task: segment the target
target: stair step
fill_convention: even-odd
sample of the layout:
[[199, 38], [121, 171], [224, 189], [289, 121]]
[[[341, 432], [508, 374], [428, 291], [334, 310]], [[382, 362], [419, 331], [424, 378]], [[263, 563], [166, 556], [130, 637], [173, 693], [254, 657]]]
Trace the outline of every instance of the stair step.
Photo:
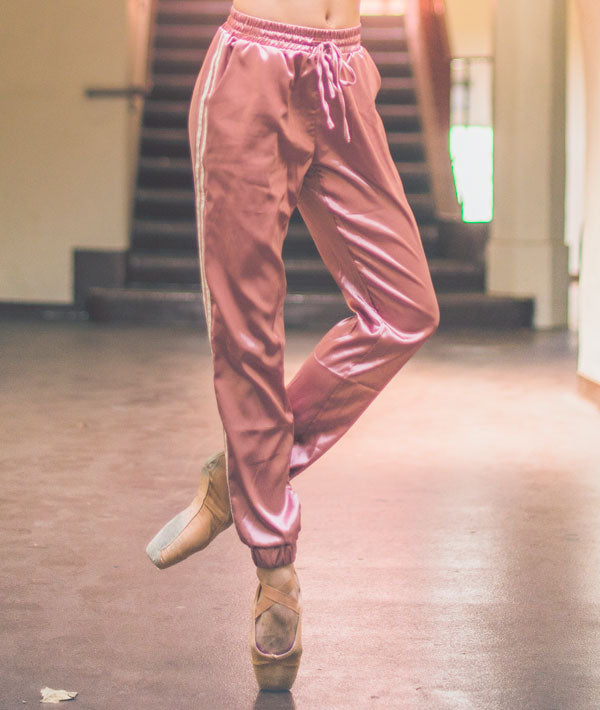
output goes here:
[[197, 236], [195, 220], [168, 221], [135, 219], [133, 222], [131, 243], [133, 248], [151, 249], [160, 250], [164, 249], [197, 251]]
[[141, 131], [141, 152], [144, 157], [154, 156], [176, 157], [180, 157], [184, 156], [190, 159], [190, 151], [189, 136], [187, 128], [174, 128], [170, 127], [164, 128], [151, 128], [143, 127]]
[[410, 206], [414, 213], [415, 219], [419, 225], [425, 224], [436, 220], [435, 204], [434, 203], [433, 196], [429, 193], [408, 193], [407, 191], [406, 196]]
[[196, 8], [201, 7], [203, 11], [209, 12], [215, 14], [220, 12], [227, 14], [231, 6], [231, 0], [157, 0], [157, 6], [161, 9], [180, 8], [174, 11], [184, 12], [187, 7]]
[[388, 131], [387, 134], [389, 148], [393, 158], [397, 161], [409, 162], [424, 161], [425, 157], [425, 148], [423, 136], [420, 132], [396, 132]]
[[197, 290], [185, 289], [170, 290], [164, 289], [144, 289], [128, 288], [116, 289], [93, 287], [89, 291], [86, 306], [91, 320], [98, 322], [117, 322], [141, 324], [147, 323], [162, 324], [176, 324], [205, 325], [202, 295]]
[[369, 53], [375, 62], [381, 76], [412, 76], [412, 65], [408, 51], [388, 50], [389, 51], [375, 50]]
[[[198, 256], [187, 253], [161, 253], [133, 250], [128, 256], [128, 281], [131, 286], [157, 284], [177, 284], [198, 285], [200, 281]], [[335, 292], [339, 289], [316, 250], [313, 255], [291, 256], [284, 256], [287, 284], [289, 290], [317, 292]], [[482, 290], [484, 286], [484, 275], [482, 266], [462, 261], [445, 259], [430, 259], [429, 268], [436, 291], [443, 292]]]
[[447, 293], [438, 295], [437, 299], [440, 307], [440, 329], [472, 328], [500, 330], [522, 328], [533, 328], [534, 299], [526, 297], [516, 297], [478, 293]]
[[188, 101], [161, 100], [152, 100], [148, 98], [145, 102], [144, 109], [143, 124], [144, 128], [165, 128], [169, 127], [180, 128], [185, 128], [188, 120], [190, 105]]
[[[193, 181], [192, 164], [189, 157], [172, 157], [168, 154], [159, 156], [150, 156], [146, 155], [140, 158], [138, 166], [138, 186], [142, 188], [184, 188], [193, 189]], [[395, 163], [401, 177], [405, 190], [411, 193], [417, 193], [430, 192], [430, 179], [428, 165], [422, 161], [404, 161]]]
[[[182, 129], [187, 129], [187, 123], [189, 112], [189, 101], [183, 100], [158, 100], [149, 98], [145, 101], [144, 112], [144, 126], [148, 128], [166, 128], [170, 127]], [[389, 131], [418, 131], [422, 128], [417, 104], [385, 104], [377, 103], [377, 110], [381, 117], [385, 127]]]
[[396, 162], [396, 166], [403, 183], [404, 188], [407, 193], [412, 193], [429, 192], [431, 188], [429, 168], [426, 162], [420, 161], [415, 162]]
[[377, 102], [377, 110], [387, 131], [407, 131], [411, 130], [418, 131], [421, 129], [421, 121], [417, 104], [388, 104]]
[[155, 35], [156, 49], [170, 47], [183, 48], [187, 47], [196, 48], [207, 48], [215, 35], [216, 27], [212, 25], [194, 25], [190, 26], [180, 25], [159, 24], [156, 26]]
[[157, 10], [157, 21], [161, 24], [200, 24], [217, 26], [223, 22], [227, 16], [231, 7], [231, 3], [215, 1], [211, 2], [199, 2], [196, 0], [170, 0], [166, 2], [159, 0]]
[[[204, 327], [204, 314], [201, 292], [197, 289], [112, 289], [96, 287], [90, 289], [87, 306], [91, 319], [95, 321], [183, 324]], [[532, 328], [533, 299], [464, 292], [437, 295], [441, 315], [439, 328], [486, 328], [497, 329]], [[351, 314], [341, 293], [317, 294], [294, 293], [288, 291], [285, 299], [284, 314], [285, 327], [291, 329], [314, 330], [324, 331], [341, 319]]]
[[[216, 22], [204, 25], [184, 23], [179, 24], [167, 23], [159, 23], [155, 30], [156, 49], [169, 47], [176, 48], [207, 48], [221, 22]], [[371, 53], [379, 51], [408, 51], [406, 31], [403, 26], [380, 27], [364, 25], [361, 30], [361, 42]]]
[[404, 14], [382, 14], [378, 15], [370, 14], [361, 16], [361, 25], [363, 30], [372, 28], [379, 29], [399, 28], [404, 29], [405, 27], [405, 18]]
[[[159, 250], [186, 252], [193, 255], [197, 255], [197, 240], [196, 225], [194, 221], [166, 221], [136, 219], [133, 224], [131, 244], [134, 250]], [[314, 255], [318, 254], [315, 244], [303, 221], [290, 221], [288, 232], [283, 244], [283, 253], [286, 257]], [[434, 258], [439, 256], [438, 229], [436, 224], [420, 225], [419, 231], [425, 251], [428, 257]]]
[[[194, 220], [167, 221], [136, 219], [133, 224], [133, 232], [132, 245], [135, 249], [179, 252], [184, 251], [197, 253], [197, 240], [196, 225]], [[314, 244], [309, 232], [296, 211], [293, 219], [290, 223], [283, 247], [292, 252], [299, 249], [303, 250]]]
[[[153, 55], [153, 70], [158, 73], [181, 73], [198, 72], [206, 55], [206, 48], [198, 47], [183, 48], [175, 47], [158, 48]], [[381, 76], [412, 76], [412, 68], [409, 53], [405, 51], [375, 51], [370, 54], [378, 67]]]
[[372, 53], [379, 51], [397, 51], [408, 52], [408, 42], [405, 28], [401, 25], [382, 27], [372, 26], [365, 24], [362, 18], [361, 43]]
[[152, 58], [153, 62], [153, 71], [159, 73], [181, 73], [198, 72], [203, 62], [206, 55], [206, 48], [176, 48], [169, 47], [157, 49], [154, 53]]
[[[151, 99], [165, 99], [169, 98], [182, 100], [191, 98], [194, 85], [197, 77], [197, 73], [175, 74], [166, 74], [162, 73], [154, 75], [150, 96]], [[376, 99], [378, 103], [385, 104], [393, 103], [398, 104], [409, 103], [416, 104], [416, 95], [415, 82], [412, 77], [383, 77], [381, 88], [378, 93]]]
[[[194, 22], [199, 24], [220, 23], [229, 13], [231, 3], [217, 0], [199, 2], [195, 0], [160, 0], [157, 4], [157, 18], [159, 23], [166, 22], [170, 24], [179, 23], [189, 23]], [[404, 19], [404, 15], [362, 15], [361, 20], [361, 34], [367, 41], [381, 37], [405, 38], [406, 34]]]
[[[135, 196], [135, 218], [145, 219], [156, 218], [165, 221], [171, 219], [182, 220], [186, 219], [191, 220], [195, 217], [195, 201], [193, 189], [168, 189], [149, 187], [147, 188], [137, 188]], [[435, 220], [435, 209], [432, 196], [428, 193], [407, 193], [407, 198], [418, 222], [426, 223]]]
[[145, 155], [139, 159], [138, 168], [138, 186], [143, 188], [148, 187], [193, 188], [193, 178], [192, 163], [189, 157], [173, 157], [169, 155], [159, 156], [149, 156]]
[[416, 85], [413, 78], [403, 77], [382, 77], [381, 87], [377, 95], [376, 100], [378, 104], [417, 104], [416, 91]]
[[[153, 127], [151, 128], [143, 128], [141, 132], [141, 151], [144, 158], [151, 157], [155, 161], [157, 156], [164, 156], [163, 166], [168, 167], [166, 160], [184, 156], [189, 158], [190, 152], [188, 128], [159, 128]], [[425, 160], [425, 148], [422, 133], [412, 131], [397, 131], [387, 133], [389, 147], [393, 158], [397, 161], [407, 163]]]
[[[283, 246], [283, 255], [291, 257], [298, 255], [306, 256], [311, 254], [318, 255], [314, 242], [297, 209], [293, 214]], [[428, 258], [436, 258], [440, 256], [439, 231], [438, 226], [436, 222], [420, 223], [419, 228], [422, 243], [426, 254]]]
[[160, 74], [156, 73], [153, 78], [150, 94], [150, 98], [171, 99], [187, 100], [188, 102], [191, 98], [194, 85], [197, 76], [195, 73], [177, 74]]

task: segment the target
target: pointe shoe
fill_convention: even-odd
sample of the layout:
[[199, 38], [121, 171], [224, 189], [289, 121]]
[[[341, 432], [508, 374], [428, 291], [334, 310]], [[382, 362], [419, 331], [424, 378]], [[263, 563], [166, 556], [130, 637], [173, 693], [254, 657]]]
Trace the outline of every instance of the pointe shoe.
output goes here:
[[[290, 690], [296, 678], [302, 653], [301, 629], [302, 615], [302, 606], [290, 593], [294, 587], [294, 580], [290, 579], [279, 588], [275, 588], [263, 582], [259, 582], [254, 598], [252, 627], [251, 632], [251, 657], [256, 679], [261, 690], [268, 690], [279, 691]], [[276, 602], [282, 604], [295, 611], [299, 616], [294, 641], [291, 647], [283, 653], [278, 654], [262, 652], [256, 645], [255, 628], [256, 621], [261, 614], [272, 606]]]
[[230, 507], [224, 451], [221, 451], [208, 458], [201, 470], [201, 480], [197, 493], [190, 505], [169, 521], [155, 536], [146, 547], [146, 552], [154, 564], [161, 570], [185, 559], [195, 552], [202, 550], [221, 532], [231, 525], [233, 521]]

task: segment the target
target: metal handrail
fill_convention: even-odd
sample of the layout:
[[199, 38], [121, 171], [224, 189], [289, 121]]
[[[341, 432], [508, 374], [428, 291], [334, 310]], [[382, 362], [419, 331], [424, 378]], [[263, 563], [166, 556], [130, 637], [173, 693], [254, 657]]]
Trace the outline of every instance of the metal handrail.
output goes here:
[[128, 98], [139, 95], [146, 96], [150, 91], [149, 87], [141, 86], [128, 86], [126, 87], [87, 87], [84, 91], [85, 96], [88, 98]]

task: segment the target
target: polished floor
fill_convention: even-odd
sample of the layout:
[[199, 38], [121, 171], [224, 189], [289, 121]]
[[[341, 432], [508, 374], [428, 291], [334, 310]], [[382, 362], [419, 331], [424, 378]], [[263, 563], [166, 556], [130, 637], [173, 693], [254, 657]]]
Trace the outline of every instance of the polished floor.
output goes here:
[[[576, 338], [567, 332], [437, 333], [405, 366], [340, 442], [295, 481], [304, 514], [297, 563], [304, 600], [304, 656], [292, 694], [258, 693], [249, 658], [250, 606], [257, 581], [249, 552], [230, 527], [209, 548], [175, 567], [159, 572], [144, 555], [144, 547], [157, 528], [191, 500], [202, 460], [222, 446], [212, 386], [208, 343], [203, 335], [187, 329], [130, 328], [77, 323], [0, 322], [1, 607], [0, 708], [38, 707], [41, 686], [78, 691], [72, 706], [88, 709], [238, 709], [359, 710], [364, 708], [532, 710], [591, 710], [600, 708], [600, 410], [576, 394]], [[295, 332], [287, 337], [286, 375], [289, 379], [321, 335]]]

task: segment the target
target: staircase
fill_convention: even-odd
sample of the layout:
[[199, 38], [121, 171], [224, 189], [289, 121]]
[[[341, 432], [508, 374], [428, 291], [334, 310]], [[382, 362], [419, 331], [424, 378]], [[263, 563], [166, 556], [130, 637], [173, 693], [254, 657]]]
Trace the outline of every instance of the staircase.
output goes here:
[[[231, 2], [191, 0], [158, 0], [152, 63], [152, 90], [145, 100], [130, 250], [127, 254], [126, 281], [124, 288], [90, 288], [86, 304], [92, 320], [107, 321], [199, 323], [204, 320], [199, 275], [192, 172], [187, 130], [189, 104], [195, 78], [217, 26], [226, 18]], [[371, 16], [362, 18], [362, 41], [373, 57], [383, 78], [377, 102], [388, 136], [390, 148], [419, 226], [441, 312], [440, 327], [467, 326], [506, 328], [532, 325], [532, 300], [484, 295], [484, 265], [481, 259], [457, 258], [444, 244], [436, 214], [422, 134], [415, 87], [402, 16]], [[288, 286], [284, 313], [286, 328], [327, 328], [350, 313], [338, 288], [325, 266], [297, 211], [293, 214], [283, 248]]]

